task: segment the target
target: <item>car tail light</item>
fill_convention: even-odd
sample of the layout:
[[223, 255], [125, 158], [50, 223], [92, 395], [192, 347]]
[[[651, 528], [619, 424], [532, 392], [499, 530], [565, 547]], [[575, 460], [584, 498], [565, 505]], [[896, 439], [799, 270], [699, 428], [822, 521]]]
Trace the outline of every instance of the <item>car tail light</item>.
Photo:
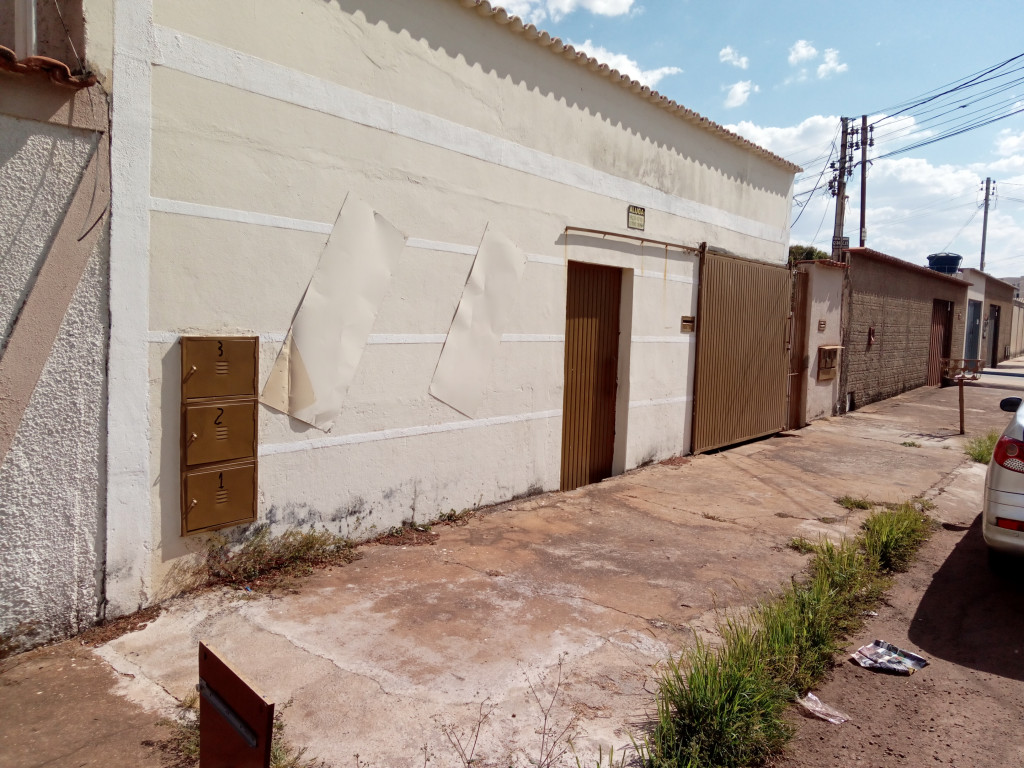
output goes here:
[[1015, 520], [1003, 518], [996, 518], [996, 523], [997, 527], [1015, 531], [1024, 531], [1024, 521]]
[[1005, 435], [1000, 437], [994, 449], [993, 458], [998, 465], [1015, 472], [1024, 473], [1024, 442], [1018, 441]]

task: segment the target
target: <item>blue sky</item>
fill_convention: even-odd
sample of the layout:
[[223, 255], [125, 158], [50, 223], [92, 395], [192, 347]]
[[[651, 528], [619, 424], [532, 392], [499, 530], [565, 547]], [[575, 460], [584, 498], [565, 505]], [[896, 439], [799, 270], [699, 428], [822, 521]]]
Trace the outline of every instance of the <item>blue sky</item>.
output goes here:
[[[1024, 58], [996, 72], [1004, 77], [892, 117], [898, 105], [1024, 53], [1024, 2], [1017, 0], [863, 2], [727, 0], [505, 0], [505, 8], [705, 116], [806, 167], [794, 189], [806, 207], [793, 229], [791, 241], [830, 249], [834, 199], [821, 189], [811, 195], [837, 132], [840, 116], [868, 115], [878, 124], [872, 157], [903, 147], [965, 121], [1024, 109]], [[996, 195], [989, 217], [985, 270], [998, 276], [1024, 275], [1024, 116], [1023, 112], [964, 134], [873, 162], [868, 171], [867, 246], [918, 263], [925, 263], [927, 254], [947, 250], [964, 255], [964, 266], [979, 266], [982, 222], [980, 189], [986, 176], [996, 181]], [[860, 170], [848, 181], [847, 235], [858, 244]]]

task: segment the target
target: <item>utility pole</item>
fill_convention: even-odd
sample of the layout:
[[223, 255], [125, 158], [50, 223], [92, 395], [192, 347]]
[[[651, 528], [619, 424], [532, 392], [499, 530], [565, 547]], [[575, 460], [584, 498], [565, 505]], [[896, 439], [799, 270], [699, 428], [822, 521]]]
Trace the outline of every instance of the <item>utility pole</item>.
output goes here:
[[992, 180], [989, 176], [985, 181], [985, 189], [984, 206], [983, 225], [981, 245], [980, 264], [980, 271], [984, 272], [985, 264], [986, 241], [987, 235], [987, 228]]
[[829, 188], [836, 197], [835, 221], [832, 248], [832, 260], [837, 261], [842, 261], [842, 251], [844, 247], [843, 231], [844, 226], [846, 195], [846, 179], [852, 172], [849, 167], [851, 163], [852, 157], [848, 157], [849, 151], [849, 119], [843, 116], [841, 126], [841, 148], [838, 166], [835, 161], [830, 166], [837, 172], [830, 181]]
[[863, 115], [861, 123], [860, 136], [861, 162], [861, 178], [860, 191], [861, 195], [860, 206], [860, 247], [865, 247], [866, 243], [866, 179], [868, 167], [867, 151], [869, 146], [873, 146], [873, 126], [869, 129], [867, 115]]

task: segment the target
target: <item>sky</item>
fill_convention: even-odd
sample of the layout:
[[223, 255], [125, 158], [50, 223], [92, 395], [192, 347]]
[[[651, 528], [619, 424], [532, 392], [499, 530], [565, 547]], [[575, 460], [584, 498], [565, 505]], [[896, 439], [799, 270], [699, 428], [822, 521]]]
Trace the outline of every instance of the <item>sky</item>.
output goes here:
[[[841, 4], [827, 0], [508, 0], [497, 4], [693, 110], [805, 168], [795, 179], [791, 242], [831, 250], [835, 200], [828, 191], [828, 159], [837, 160], [840, 118], [846, 116], [859, 128], [863, 114], [875, 128], [867, 171], [866, 246], [921, 265], [929, 254], [948, 251], [963, 255], [965, 267], [979, 267], [985, 178], [993, 179], [986, 244], [985, 271], [1000, 277], [1024, 275], [1024, 34], [1024, 0], [891, 0]], [[859, 245], [861, 171], [859, 150], [853, 175], [848, 179], [845, 235]], [[992, 123], [946, 138], [942, 135], [985, 121]], [[1000, 67], [970, 83], [966, 82], [1002, 63]]]

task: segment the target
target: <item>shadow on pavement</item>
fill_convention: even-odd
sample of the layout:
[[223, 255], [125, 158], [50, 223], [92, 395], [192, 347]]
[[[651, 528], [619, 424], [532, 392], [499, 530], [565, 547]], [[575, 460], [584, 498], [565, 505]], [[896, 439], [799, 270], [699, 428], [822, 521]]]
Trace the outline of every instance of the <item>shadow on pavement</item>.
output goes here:
[[1024, 560], [1012, 563], [996, 574], [988, 565], [988, 552], [981, 533], [981, 518], [980, 514], [935, 574], [916, 611], [908, 636], [923, 652], [962, 666], [1017, 680], [1024, 680]]

